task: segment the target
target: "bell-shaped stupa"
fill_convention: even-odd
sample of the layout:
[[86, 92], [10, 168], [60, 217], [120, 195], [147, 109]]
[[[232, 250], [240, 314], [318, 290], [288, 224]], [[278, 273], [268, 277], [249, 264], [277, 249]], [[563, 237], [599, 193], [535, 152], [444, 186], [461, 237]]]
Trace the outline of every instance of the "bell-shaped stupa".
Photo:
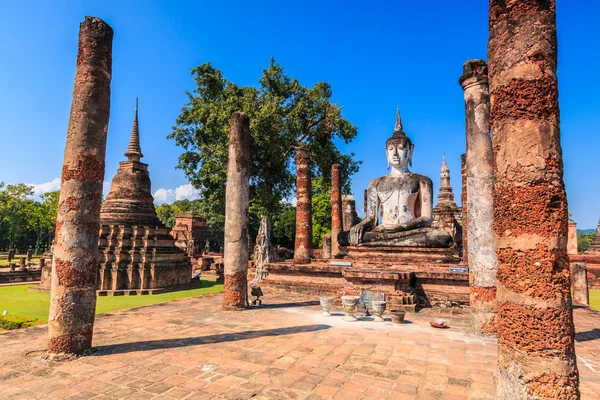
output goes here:
[[162, 225], [157, 216], [151, 191], [151, 183], [147, 165], [139, 160], [144, 156], [141, 152], [138, 113], [138, 104], [136, 99], [135, 115], [129, 144], [125, 155], [128, 159], [122, 162], [111, 184], [111, 188], [101, 209], [101, 227], [99, 245], [100, 254], [98, 284], [99, 294], [144, 294], [159, 291], [179, 289], [190, 286], [192, 274], [190, 261], [184, 251], [175, 246], [175, 241], [170, 234], [170, 230]]

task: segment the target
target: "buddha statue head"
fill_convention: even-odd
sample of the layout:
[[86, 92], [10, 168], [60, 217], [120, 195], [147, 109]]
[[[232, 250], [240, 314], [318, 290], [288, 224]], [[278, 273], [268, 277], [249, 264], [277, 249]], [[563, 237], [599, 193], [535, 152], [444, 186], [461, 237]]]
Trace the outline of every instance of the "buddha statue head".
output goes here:
[[400, 112], [398, 107], [394, 134], [386, 141], [386, 155], [389, 169], [390, 165], [395, 169], [401, 172], [408, 172], [408, 166], [412, 166], [412, 157], [414, 146], [408, 136], [404, 132], [400, 116]]

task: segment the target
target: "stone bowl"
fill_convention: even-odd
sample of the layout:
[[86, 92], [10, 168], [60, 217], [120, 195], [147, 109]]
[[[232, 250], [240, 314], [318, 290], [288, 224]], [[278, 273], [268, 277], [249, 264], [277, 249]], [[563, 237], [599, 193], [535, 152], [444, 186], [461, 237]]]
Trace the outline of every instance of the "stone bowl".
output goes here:
[[320, 299], [320, 304], [322, 308], [322, 315], [325, 316], [331, 316], [331, 313], [330, 313], [334, 298], [329, 296], [321, 296]]
[[392, 323], [399, 324], [403, 323], [404, 321], [405, 315], [405, 311], [401, 310], [390, 310], [389, 312], [390, 314]]

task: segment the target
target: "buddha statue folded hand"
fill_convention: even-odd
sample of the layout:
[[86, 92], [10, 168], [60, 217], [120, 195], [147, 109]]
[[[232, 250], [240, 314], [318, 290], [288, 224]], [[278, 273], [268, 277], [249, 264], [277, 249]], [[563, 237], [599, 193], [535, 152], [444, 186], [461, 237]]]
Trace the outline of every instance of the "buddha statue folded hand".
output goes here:
[[412, 165], [412, 158], [414, 147], [410, 139], [404, 132], [398, 111], [395, 129], [393, 136], [386, 141], [386, 152], [388, 167], [392, 169], [389, 174], [371, 181], [368, 186], [367, 193], [367, 209], [366, 218], [348, 231], [341, 232], [338, 238], [340, 245], [386, 246], [447, 248], [451, 246], [453, 242], [452, 237], [444, 230], [431, 228], [433, 204], [433, 192], [432, 181], [428, 177], [410, 172], [408, 168]]

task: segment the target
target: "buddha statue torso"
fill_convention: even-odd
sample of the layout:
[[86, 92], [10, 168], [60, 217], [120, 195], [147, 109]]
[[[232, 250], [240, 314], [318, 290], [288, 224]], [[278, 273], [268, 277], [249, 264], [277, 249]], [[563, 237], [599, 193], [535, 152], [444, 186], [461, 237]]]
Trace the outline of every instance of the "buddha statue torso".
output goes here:
[[432, 181], [428, 177], [410, 172], [407, 168], [411, 163], [414, 146], [402, 130], [402, 124], [398, 113], [394, 135], [386, 143], [386, 155], [391, 172], [387, 175], [376, 179], [369, 183], [367, 191], [367, 214], [364, 220], [347, 231], [341, 233], [339, 239], [341, 245], [391, 246], [442, 247], [449, 247], [452, 243], [452, 239], [448, 233], [430, 227], [432, 219], [433, 199], [433, 192]]

